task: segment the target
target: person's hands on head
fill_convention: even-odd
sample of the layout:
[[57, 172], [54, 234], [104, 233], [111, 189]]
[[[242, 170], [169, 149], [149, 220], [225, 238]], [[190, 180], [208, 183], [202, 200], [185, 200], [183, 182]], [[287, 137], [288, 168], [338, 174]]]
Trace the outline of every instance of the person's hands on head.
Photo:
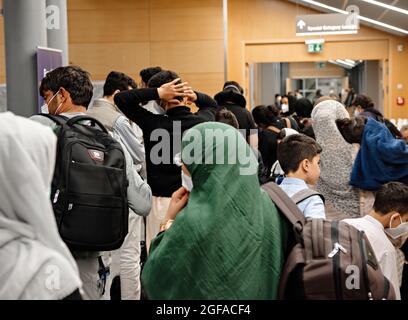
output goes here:
[[181, 83], [177, 84], [176, 83], [180, 81], [180, 77], [168, 83], [163, 84], [160, 88], [156, 89], [158, 90], [158, 94], [161, 100], [169, 102], [170, 101], [177, 97], [184, 97], [185, 95], [184, 91], [185, 92], [188, 87], [187, 88], [188, 83], [186, 82]]
[[185, 103], [186, 105], [190, 105], [194, 103], [198, 98], [196, 93], [195, 93], [191, 87], [187, 87], [187, 88], [184, 93], [185, 95], [186, 100]]
[[171, 199], [169, 207], [166, 215], [166, 219], [174, 220], [177, 215], [186, 205], [188, 201], [189, 195], [189, 193], [187, 189], [183, 187], [182, 187], [173, 193]]

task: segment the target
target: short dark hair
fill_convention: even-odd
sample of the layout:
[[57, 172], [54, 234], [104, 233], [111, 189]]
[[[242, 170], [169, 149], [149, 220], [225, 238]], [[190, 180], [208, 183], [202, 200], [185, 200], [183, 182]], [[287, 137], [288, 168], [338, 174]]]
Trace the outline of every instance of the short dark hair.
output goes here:
[[140, 71], [140, 75], [142, 79], [142, 81], [146, 84], [148, 84], [149, 81], [153, 76], [163, 70], [162, 69], [162, 68], [158, 66], [156, 67], [151, 67], [143, 69]]
[[[178, 74], [172, 71], [168, 70], [162, 70], [154, 75], [149, 81], [147, 84], [149, 88], [158, 88], [162, 86], [162, 85], [170, 82], [178, 78], [180, 78]], [[181, 80], [178, 82], [176, 83], [181, 83]]]
[[[149, 80], [148, 84], [148, 88], [159, 88], [164, 84], [168, 83], [180, 77], [178, 74], [172, 71], [168, 70], [162, 70], [156, 74]], [[183, 97], [179, 96], [181, 97], [176, 97], [174, 98], [182, 102], [183, 98]], [[182, 83], [181, 79], [180, 81], [177, 82], [177, 84]]]
[[321, 146], [313, 139], [305, 135], [301, 134], [296, 134], [284, 138], [282, 142], [278, 145], [277, 154], [278, 160], [281, 167], [283, 171], [287, 174], [291, 172], [296, 172], [299, 168], [300, 165], [303, 160], [307, 159], [310, 161], [322, 152]]
[[336, 122], [337, 127], [344, 139], [344, 140], [350, 144], [355, 143], [361, 144], [363, 132], [364, 132], [364, 128], [367, 121], [368, 120], [364, 117], [355, 117], [357, 118], [349, 119], [348, 118], [342, 119], [337, 119]]
[[401, 215], [408, 214], [408, 186], [402, 183], [398, 182], [390, 182], [383, 185], [378, 191], [376, 195], [375, 200], [373, 207], [374, 211], [383, 215], [387, 214], [393, 211], [400, 213]]
[[359, 106], [363, 109], [374, 108], [374, 104], [372, 100], [368, 96], [362, 95], [357, 95], [355, 99], [353, 100], [352, 105], [353, 106]]
[[261, 125], [269, 126], [272, 125], [276, 126], [281, 129], [284, 125], [280, 126], [280, 121], [278, 117], [280, 111], [277, 107], [273, 105], [266, 106], [262, 105], [261, 105], [256, 107], [252, 110], [252, 115], [256, 124]]
[[103, 95], [106, 96], [111, 96], [116, 90], [123, 91], [128, 90], [130, 86], [132, 89], [136, 89], [137, 85], [134, 79], [133, 79], [129, 76], [121, 72], [113, 71], [111, 71], [108, 75], [105, 81], [105, 83], [103, 89]]
[[236, 117], [231, 111], [224, 109], [216, 113], [216, 117], [215, 118], [216, 122], [219, 122], [227, 124], [232, 126], [237, 129], [239, 129], [239, 125]]
[[59, 67], [47, 73], [45, 77], [42, 79], [39, 90], [40, 95], [44, 97], [46, 91], [50, 91], [55, 94], [62, 87], [69, 92], [73, 103], [78, 106], [83, 106], [87, 108], [93, 96], [93, 87], [89, 73], [77, 66], [66, 66], [64, 67]]
[[311, 118], [311, 114], [313, 109], [313, 105], [311, 101], [309, 99], [305, 98], [300, 98], [302, 99], [297, 100], [295, 104], [295, 111], [297, 115], [298, 116], [304, 118]]

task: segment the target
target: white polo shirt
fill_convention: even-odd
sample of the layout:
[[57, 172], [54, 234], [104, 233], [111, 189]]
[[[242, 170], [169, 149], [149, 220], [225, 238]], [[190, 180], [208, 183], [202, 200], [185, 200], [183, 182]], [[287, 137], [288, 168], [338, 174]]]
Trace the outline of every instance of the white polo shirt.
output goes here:
[[400, 285], [398, 275], [396, 249], [386, 235], [382, 224], [372, 216], [368, 215], [361, 218], [342, 220], [345, 222], [353, 226], [360, 231], [364, 231], [373, 249], [382, 271], [385, 277], [390, 281], [394, 288], [396, 294], [396, 298], [400, 301]]

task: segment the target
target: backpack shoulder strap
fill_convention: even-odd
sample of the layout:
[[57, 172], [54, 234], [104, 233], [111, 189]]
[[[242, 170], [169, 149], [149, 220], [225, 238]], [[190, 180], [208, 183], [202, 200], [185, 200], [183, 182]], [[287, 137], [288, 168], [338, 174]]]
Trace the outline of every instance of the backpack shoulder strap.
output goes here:
[[102, 123], [96, 119], [90, 116], [86, 115], [78, 115], [80, 116], [76, 116], [70, 119], [67, 123], [68, 126], [72, 126], [77, 123], [80, 122], [86, 121], [90, 121], [93, 126], [97, 125], [101, 130], [107, 134], [108, 134], [108, 131]]
[[262, 188], [267, 192], [271, 199], [284, 215], [290, 222], [292, 224], [296, 227], [298, 226], [302, 228], [305, 223], [305, 218], [304, 216], [297, 206], [289, 196], [275, 183], [271, 182], [263, 185]]
[[61, 126], [67, 123], [68, 119], [67, 117], [59, 115], [45, 114], [39, 114], [39, 115], [47, 118], [53, 121], [59, 125], [61, 125]]
[[282, 131], [276, 127], [271, 125], [272, 126], [269, 126], [265, 129], [276, 134], [278, 134]]
[[292, 128], [291, 122], [290, 119], [289, 119], [285, 117], [286, 118], [282, 118], [284, 119], [286, 123], [286, 127], [288, 128]]
[[308, 188], [300, 191], [291, 196], [292, 201], [296, 204], [298, 204], [303, 201], [313, 196], [318, 196], [322, 199], [323, 203], [325, 203], [325, 199], [323, 195], [320, 193], [314, 190]]

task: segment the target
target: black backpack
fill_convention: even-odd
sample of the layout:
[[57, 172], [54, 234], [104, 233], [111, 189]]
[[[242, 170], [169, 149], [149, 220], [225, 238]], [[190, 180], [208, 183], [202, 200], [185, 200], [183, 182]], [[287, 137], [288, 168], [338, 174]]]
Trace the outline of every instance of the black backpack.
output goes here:
[[[120, 143], [110, 136], [105, 127], [97, 120], [88, 116], [77, 116], [71, 119], [47, 114], [42, 115], [59, 124], [56, 163], [51, 191], [51, 199], [60, 236], [71, 250], [80, 251], [108, 251], [120, 248], [128, 232], [128, 219], [129, 211], [127, 197], [127, 190], [128, 182], [126, 172], [126, 162], [124, 153]], [[85, 121], [91, 122], [92, 126], [81, 124]], [[99, 128], [95, 127], [95, 123]]]

